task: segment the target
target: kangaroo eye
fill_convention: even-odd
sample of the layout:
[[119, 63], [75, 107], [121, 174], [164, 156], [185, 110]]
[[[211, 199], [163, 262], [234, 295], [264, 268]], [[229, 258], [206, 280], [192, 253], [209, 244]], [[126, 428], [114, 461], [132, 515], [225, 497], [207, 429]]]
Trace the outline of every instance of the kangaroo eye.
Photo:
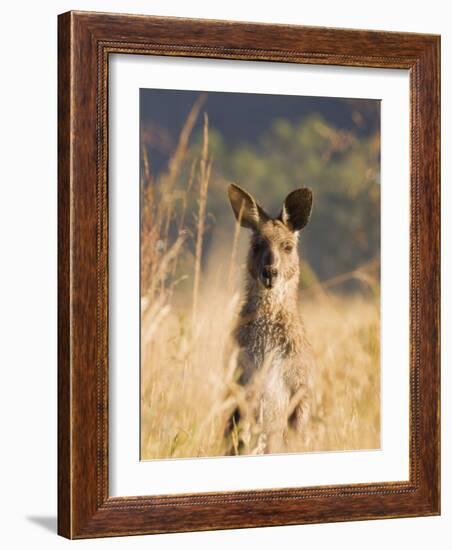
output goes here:
[[254, 253], [258, 253], [260, 251], [261, 247], [261, 243], [260, 242], [256, 242], [252, 244], [252, 249]]
[[288, 242], [283, 244], [283, 250], [288, 253], [292, 252], [293, 248], [293, 244]]

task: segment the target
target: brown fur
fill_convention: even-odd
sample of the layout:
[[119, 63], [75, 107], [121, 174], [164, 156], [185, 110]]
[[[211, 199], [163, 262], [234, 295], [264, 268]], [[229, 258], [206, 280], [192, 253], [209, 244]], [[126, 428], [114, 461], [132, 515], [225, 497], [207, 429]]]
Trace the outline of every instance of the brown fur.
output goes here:
[[231, 185], [229, 189], [231, 204], [237, 219], [252, 232], [248, 257], [244, 300], [233, 335], [238, 348], [238, 382], [244, 389], [245, 398], [242, 406], [238, 407], [229, 423], [229, 429], [236, 432], [235, 452], [258, 453], [281, 452], [284, 448], [284, 441], [289, 426], [301, 433], [309, 411], [309, 384], [312, 362], [310, 348], [298, 310], [297, 297], [299, 276], [298, 233], [308, 222], [312, 201], [311, 191], [304, 189], [296, 190], [286, 198], [280, 215], [272, 220], [250, 195], [237, 186]]

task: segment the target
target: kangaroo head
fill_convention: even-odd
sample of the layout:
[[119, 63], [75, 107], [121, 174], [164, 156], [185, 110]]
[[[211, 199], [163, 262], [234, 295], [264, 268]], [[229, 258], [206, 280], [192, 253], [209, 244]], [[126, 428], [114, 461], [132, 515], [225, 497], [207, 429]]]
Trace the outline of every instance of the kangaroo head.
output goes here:
[[279, 215], [275, 218], [270, 217], [248, 192], [236, 185], [230, 184], [228, 190], [229, 197], [234, 214], [241, 226], [252, 230], [251, 244], [248, 256], [248, 271], [251, 277], [268, 290], [276, 289], [299, 274], [299, 261], [297, 245], [298, 233], [308, 223], [312, 206], [312, 191], [307, 188], [301, 188], [293, 191], [286, 197]]

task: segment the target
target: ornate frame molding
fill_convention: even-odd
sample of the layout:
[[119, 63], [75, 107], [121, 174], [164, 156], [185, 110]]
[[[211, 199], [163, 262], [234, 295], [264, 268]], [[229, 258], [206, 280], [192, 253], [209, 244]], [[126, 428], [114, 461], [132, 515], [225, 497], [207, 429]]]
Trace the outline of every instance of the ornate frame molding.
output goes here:
[[[439, 380], [439, 244], [440, 173], [439, 118], [439, 36], [230, 22], [79, 12], [70, 12], [59, 16], [59, 159], [58, 163], [59, 253], [58, 387], [59, 407], [58, 531], [61, 535], [73, 538], [306, 523], [439, 514], [440, 503]], [[411, 141], [410, 310], [410, 480], [405, 482], [182, 495], [109, 498], [108, 491], [108, 64], [110, 54], [162, 55], [408, 69], [410, 73]]]

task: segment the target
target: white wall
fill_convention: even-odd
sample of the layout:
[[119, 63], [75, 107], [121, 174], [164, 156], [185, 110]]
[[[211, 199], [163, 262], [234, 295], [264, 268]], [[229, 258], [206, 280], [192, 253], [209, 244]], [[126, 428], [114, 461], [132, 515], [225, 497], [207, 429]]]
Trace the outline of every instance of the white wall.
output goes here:
[[[439, 0], [402, 2], [391, 0], [368, 2], [347, 0], [306, 2], [279, 0], [271, 3], [230, 0], [222, 2], [164, 0], [56, 1], [28, 3], [18, 0], [2, 4], [1, 25], [2, 78], [0, 82], [1, 190], [0, 207], [1, 243], [0, 285], [1, 361], [0, 406], [1, 430], [0, 507], [2, 547], [21, 547], [28, 543], [34, 547], [51, 548], [74, 544], [55, 536], [56, 492], [56, 94], [56, 13], [77, 9], [315, 25], [438, 33], [442, 34], [443, 140], [443, 182], [451, 182], [451, 161], [444, 152], [451, 150], [451, 107], [445, 97], [451, 95], [452, 59], [452, 19], [447, 12], [448, 2]], [[350, 549], [393, 547], [400, 544], [413, 549], [429, 547], [447, 548], [446, 538], [452, 535], [451, 460], [452, 454], [450, 441], [451, 411], [448, 398], [452, 390], [452, 376], [449, 367], [452, 359], [451, 340], [445, 337], [451, 330], [451, 293], [446, 283], [451, 277], [452, 189], [444, 183], [443, 188], [443, 374], [443, 517], [201, 533], [86, 541], [83, 548], [114, 546], [169, 548], [180, 547], [191, 548], [243, 548], [253, 545], [269, 545], [326, 548], [333, 545]]]

